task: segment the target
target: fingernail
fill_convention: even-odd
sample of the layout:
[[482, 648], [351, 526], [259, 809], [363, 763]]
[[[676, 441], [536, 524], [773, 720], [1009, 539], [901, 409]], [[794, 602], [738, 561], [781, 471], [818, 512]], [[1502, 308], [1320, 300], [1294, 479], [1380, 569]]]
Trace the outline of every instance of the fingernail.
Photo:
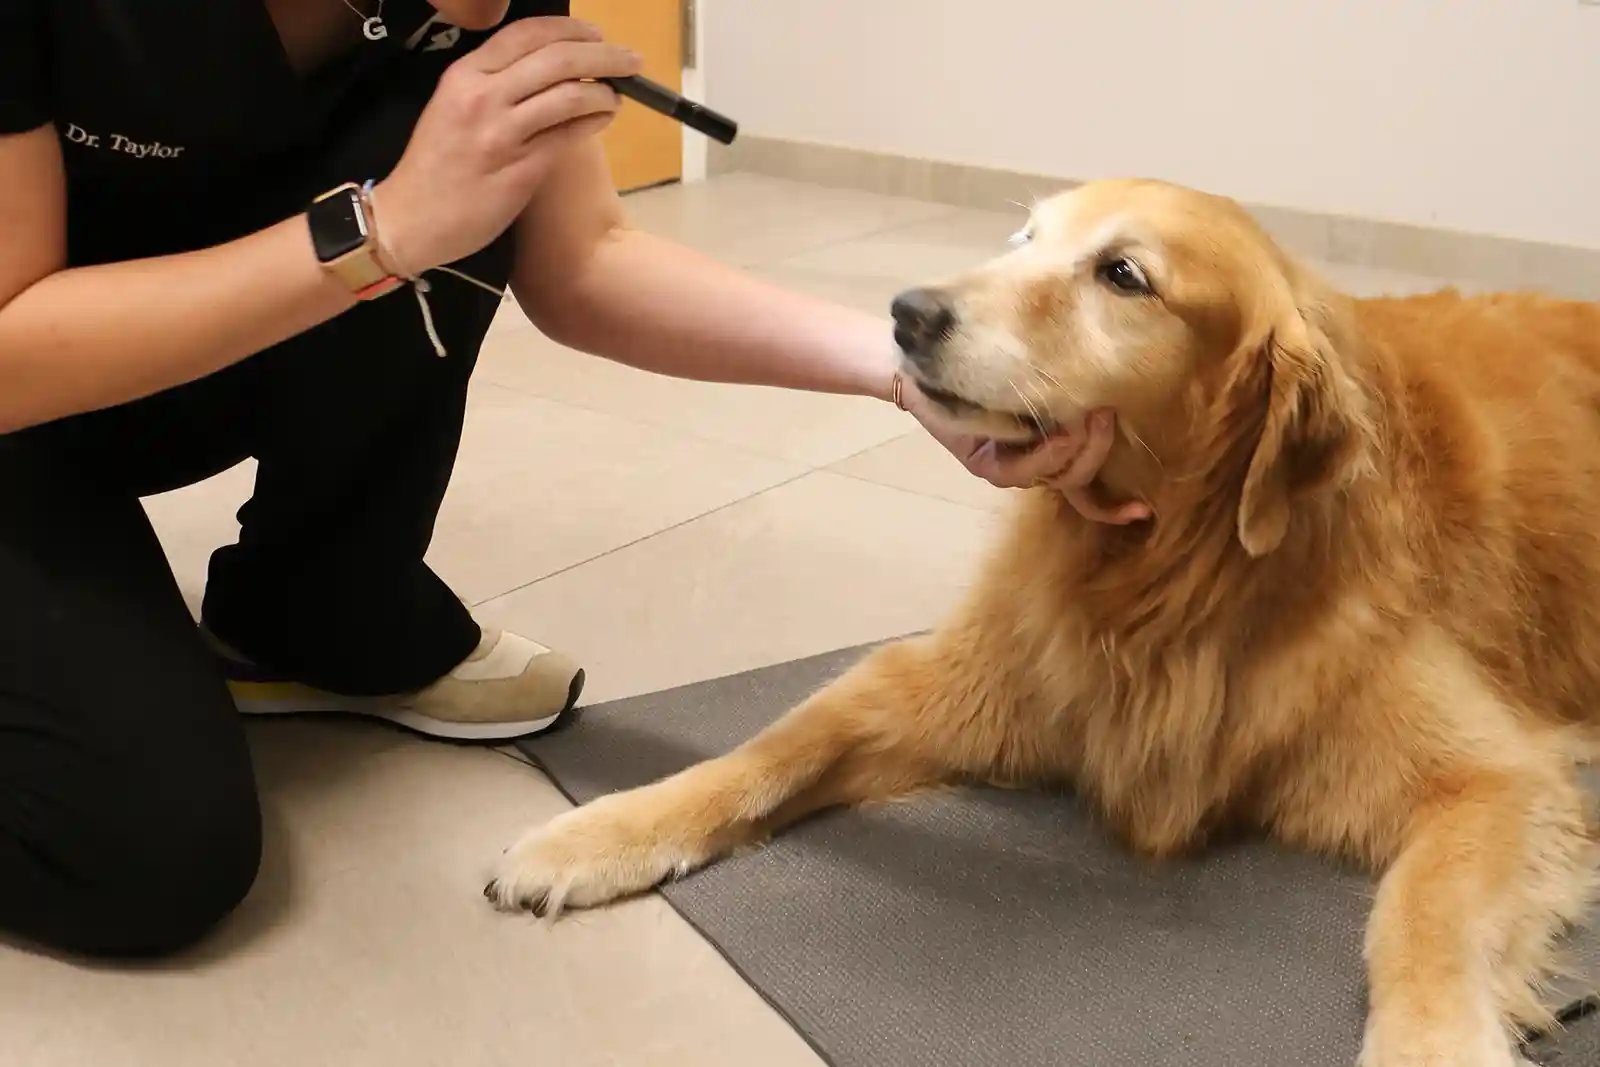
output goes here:
[[1111, 412], [1103, 410], [1094, 413], [1093, 418], [1096, 429], [1105, 430], [1110, 428], [1112, 423], [1113, 417]]

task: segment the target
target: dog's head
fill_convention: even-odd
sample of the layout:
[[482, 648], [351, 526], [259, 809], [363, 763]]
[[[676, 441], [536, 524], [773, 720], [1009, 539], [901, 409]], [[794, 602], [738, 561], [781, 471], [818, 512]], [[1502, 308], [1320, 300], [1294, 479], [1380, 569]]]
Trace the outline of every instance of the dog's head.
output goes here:
[[961, 428], [1004, 441], [1025, 442], [1071, 423], [1094, 408], [1112, 407], [1126, 430], [1168, 475], [1184, 472], [1198, 449], [1215, 450], [1222, 430], [1250, 438], [1237, 515], [1239, 540], [1253, 556], [1268, 553], [1284, 538], [1294, 499], [1347, 477], [1360, 458], [1367, 400], [1335, 349], [1347, 326], [1328, 291], [1288, 258], [1235, 203], [1157, 181], [1127, 180], [1092, 183], [1039, 204], [1007, 254], [948, 282], [904, 292], [894, 302], [895, 335], [911, 378]]

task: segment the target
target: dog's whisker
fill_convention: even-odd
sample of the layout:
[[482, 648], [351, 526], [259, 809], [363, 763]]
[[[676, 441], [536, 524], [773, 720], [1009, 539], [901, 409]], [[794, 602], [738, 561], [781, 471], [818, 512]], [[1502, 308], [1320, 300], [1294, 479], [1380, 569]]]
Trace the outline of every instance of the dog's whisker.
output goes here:
[[[1038, 402], [1039, 407], [1048, 412], [1050, 405], [1049, 397], [1044, 390], [1040, 388], [1037, 380], [1029, 380], [1026, 384]], [[1041, 428], [1054, 430], [1054, 419], [1050, 418], [1048, 424], [1041, 424]]]
[[1013, 392], [1023, 404], [1026, 409], [1032, 414], [1034, 409], [1032, 403], [1021, 390], [1016, 381], [1008, 376], [1007, 383]]
[[1085, 406], [1080, 392], [1053, 375], [1044, 374], [1043, 378], [1062, 400], [1074, 407], [1081, 408]]
[[1045, 428], [1047, 424], [1044, 418], [1032, 400], [1026, 396], [1013, 378], [1007, 377], [1007, 383], [1026, 408], [1035, 425], [1041, 429]]
[[1138, 433], [1127, 422], [1119, 420], [1118, 425], [1128, 437], [1148, 454], [1155, 463], [1158, 469], [1164, 470], [1164, 465], [1160, 458]]
[[1042, 368], [1029, 363], [1024, 362], [1024, 366], [1036, 377], [1057, 388], [1066, 388], [1058, 377]]
[[1050, 406], [1044, 391], [1037, 386], [1041, 382], [1063, 393], [1076, 403], [1076, 395], [1057, 376], [1043, 368], [1036, 365], [1020, 354], [1011, 353], [1011, 358], [1023, 369], [1029, 380], [1030, 388], [1033, 388], [1046, 408]]
[[1053, 387], [1069, 393], [1068, 387], [1054, 374], [1030, 361], [1025, 355], [1014, 351], [1009, 353], [1010, 358], [1023, 369], [1025, 373], [1031, 377], [1042, 379]]

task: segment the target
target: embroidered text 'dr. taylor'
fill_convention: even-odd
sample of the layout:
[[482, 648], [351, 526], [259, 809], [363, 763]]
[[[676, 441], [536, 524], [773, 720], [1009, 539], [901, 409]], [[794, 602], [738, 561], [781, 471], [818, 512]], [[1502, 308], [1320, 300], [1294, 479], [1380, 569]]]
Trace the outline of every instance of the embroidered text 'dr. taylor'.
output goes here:
[[119, 133], [109, 134], [109, 141], [105, 141], [100, 134], [91, 133], [74, 123], [68, 123], [64, 136], [69, 143], [89, 148], [108, 150], [128, 155], [138, 159], [152, 159], [169, 160], [178, 158], [185, 150], [185, 146], [169, 146], [158, 141], [139, 142]]

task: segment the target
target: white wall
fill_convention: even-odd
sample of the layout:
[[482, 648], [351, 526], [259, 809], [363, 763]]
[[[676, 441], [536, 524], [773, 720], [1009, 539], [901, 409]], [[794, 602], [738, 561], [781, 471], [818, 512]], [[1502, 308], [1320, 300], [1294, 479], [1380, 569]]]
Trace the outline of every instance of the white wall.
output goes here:
[[740, 119], [749, 133], [1075, 178], [1132, 174], [1170, 178], [1260, 203], [1600, 248], [1600, 7], [1571, 0], [903, 0], [704, 0], [705, 55], [711, 103]]

